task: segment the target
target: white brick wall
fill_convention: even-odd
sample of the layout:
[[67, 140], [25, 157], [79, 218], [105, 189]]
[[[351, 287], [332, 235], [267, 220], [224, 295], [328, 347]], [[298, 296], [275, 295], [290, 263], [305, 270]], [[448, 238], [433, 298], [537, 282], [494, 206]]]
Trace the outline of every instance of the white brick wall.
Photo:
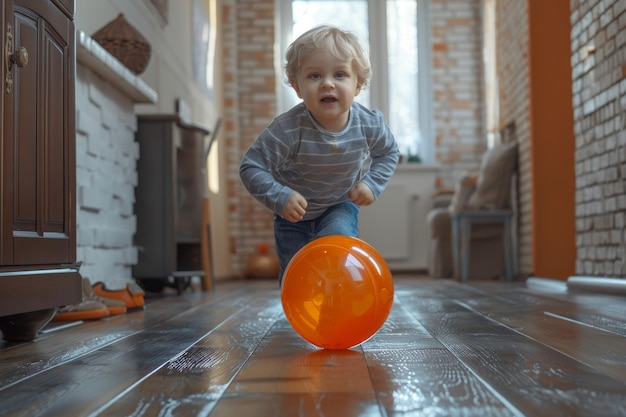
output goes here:
[[82, 262], [81, 274], [93, 282], [102, 281], [112, 288], [121, 288], [132, 279], [132, 265], [137, 263], [137, 251], [133, 244], [133, 237], [136, 230], [136, 220], [133, 213], [134, 189], [137, 184], [136, 162], [139, 156], [139, 148], [133, 137], [137, 127], [133, 100], [89, 69], [78, 64], [76, 77], [77, 141], [76, 158], [77, 164], [77, 260]]
[[626, 50], [626, 1], [588, 1], [572, 0], [570, 4], [571, 12], [572, 71], [576, 145], [576, 214], [577, 250], [576, 273], [582, 275], [623, 277], [626, 273], [626, 227], [624, 213], [626, 206], [625, 187], [626, 135], [626, 68], [623, 63]]

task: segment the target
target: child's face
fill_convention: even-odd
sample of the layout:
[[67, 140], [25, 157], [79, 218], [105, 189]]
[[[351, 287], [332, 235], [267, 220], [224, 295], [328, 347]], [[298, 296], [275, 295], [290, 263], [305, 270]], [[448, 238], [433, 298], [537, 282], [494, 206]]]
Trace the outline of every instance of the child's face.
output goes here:
[[303, 60], [299, 71], [295, 79], [291, 83], [297, 94], [303, 101], [317, 122], [325, 129], [329, 131], [341, 131], [345, 126], [348, 120], [350, 108], [355, 98], [359, 93], [358, 78], [353, 66], [352, 61], [348, 59], [344, 60], [338, 59], [331, 55], [329, 51], [323, 49], [314, 52]]

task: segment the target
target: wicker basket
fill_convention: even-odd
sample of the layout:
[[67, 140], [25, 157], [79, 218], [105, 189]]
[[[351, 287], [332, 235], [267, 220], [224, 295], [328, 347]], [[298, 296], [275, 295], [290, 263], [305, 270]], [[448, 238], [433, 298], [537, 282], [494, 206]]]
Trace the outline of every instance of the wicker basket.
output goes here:
[[151, 53], [151, 46], [145, 38], [132, 26], [128, 23], [122, 14], [119, 14], [117, 18], [112, 21], [93, 34], [92, 38], [135, 74], [140, 74], [145, 70], [149, 61]]

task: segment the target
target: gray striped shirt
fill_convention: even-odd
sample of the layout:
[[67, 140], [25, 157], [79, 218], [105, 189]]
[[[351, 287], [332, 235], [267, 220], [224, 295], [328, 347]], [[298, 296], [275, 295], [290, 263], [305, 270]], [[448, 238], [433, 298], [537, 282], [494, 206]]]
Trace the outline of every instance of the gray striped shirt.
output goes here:
[[377, 199], [382, 192], [395, 171], [399, 157], [398, 147], [391, 132], [385, 123], [381, 112], [369, 109], [356, 102], [352, 105], [347, 125], [342, 132], [328, 132], [319, 126], [302, 103], [275, 118], [256, 139], [244, 155], [239, 170], [243, 184], [253, 197], [277, 214], [281, 215], [290, 196], [295, 189], [309, 202], [304, 220], [316, 219], [329, 207], [349, 200], [348, 193], [359, 180], [365, 183]]

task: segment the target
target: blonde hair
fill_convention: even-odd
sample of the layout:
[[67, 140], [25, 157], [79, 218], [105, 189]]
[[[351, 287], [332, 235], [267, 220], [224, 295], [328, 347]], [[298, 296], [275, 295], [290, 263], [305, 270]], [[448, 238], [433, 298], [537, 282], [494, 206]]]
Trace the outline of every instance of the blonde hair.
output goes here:
[[303, 59], [317, 49], [326, 49], [335, 57], [339, 59], [352, 59], [355, 66], [359, 89], [365, 88], [372, 75], [372, 71], [369, 59], [365, 51], [356, 35], [333, 26], [323, 25], [312, 29], [299, 36], [288, 48], [286, 54], [286, 58], [287, 62], [285, 68], [288, 82], [292, 84], [294, 83]]

